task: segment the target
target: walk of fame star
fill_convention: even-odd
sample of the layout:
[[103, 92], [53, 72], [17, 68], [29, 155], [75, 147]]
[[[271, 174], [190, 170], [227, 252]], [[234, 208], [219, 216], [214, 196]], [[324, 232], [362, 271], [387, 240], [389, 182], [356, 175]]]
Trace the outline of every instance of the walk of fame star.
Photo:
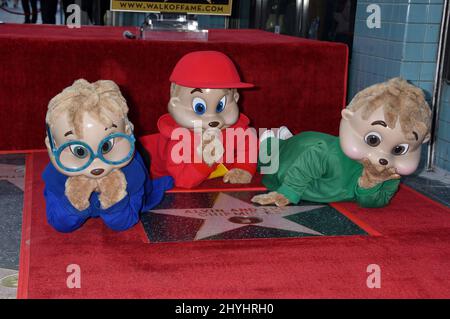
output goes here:
[[289, 220], [284, 217], [309, 211], [326, 206], [324, 205], [292, 206], [281, 207], [269, 206], [256, 206], [231, 196], [220, 192], [214, 203], [213, 207], [207, 208], [167, 209], [155, 209], [150, 211], [160, 214], [200, 219], [205, 220], [196, 234], [195, 240], [205, 239], [212, 236], [236, 229], [252, 225], [254, 226], [285, 230], [313, 235], [323, 235], [321, 233], [297, 223]]

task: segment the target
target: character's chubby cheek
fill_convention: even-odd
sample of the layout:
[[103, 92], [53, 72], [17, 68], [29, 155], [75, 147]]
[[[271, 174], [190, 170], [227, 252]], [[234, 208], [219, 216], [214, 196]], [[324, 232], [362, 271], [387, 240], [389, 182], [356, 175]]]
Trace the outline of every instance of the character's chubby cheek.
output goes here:
[[341, 136], [340, 142], [342, 151], [343, 151], [345, 155], [352, 159], [356, 160], [360, 160], [364, 158], [368, 157], [368, 153], [367, 146], [366, 144], [361, 142], [361, 139], [351, 135], [344, 136], [346, 137]]
[[239, 110], [237, 106], [238, 105], [229, 105], [227, 109], [217, 115], [220, 116], [222, 118], [223, 122], [226, 126], [230, 126], [236, 123], [239, 117]]
[[397, 173], [402, 176], [409, 175], [415, 172], [418, 166], [420, 160], [420, 156], [417, 156], [416, 154], [412, 154], [409, 156], [403, 156], [395, 159], [393, 165], [396, 169]]

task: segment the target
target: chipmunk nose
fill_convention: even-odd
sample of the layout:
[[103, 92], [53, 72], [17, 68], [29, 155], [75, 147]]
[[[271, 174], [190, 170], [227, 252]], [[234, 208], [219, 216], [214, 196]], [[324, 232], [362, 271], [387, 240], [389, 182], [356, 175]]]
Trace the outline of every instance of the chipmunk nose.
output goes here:
[[382, 165], [387, 165], [388, 163], [388, 161], [386, 159], [382, 158], [380, 160], [379, 158], [379, 163]]
[[93, 171], [92, 169], [90, 173], [93, 175], [97, 176], [102, 174], [105, 170], [103, 169], [94, 169]]
[[210, 122], [209, 125], [211, 127], [217, 127], [220, 123], [217, 121], [212, 121], [214, 122]]

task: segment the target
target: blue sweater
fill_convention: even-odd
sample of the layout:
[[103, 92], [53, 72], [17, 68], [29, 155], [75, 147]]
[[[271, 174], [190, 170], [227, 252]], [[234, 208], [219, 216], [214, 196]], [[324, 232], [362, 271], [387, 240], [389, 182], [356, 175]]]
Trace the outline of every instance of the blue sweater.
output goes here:
[[128, 229], [136, 224], [139, 220], [139, 216], [140, 212], [145, 212], [159, 204], [163, 197], [165, 191], [173, 187], [173, 179], [169, 176], [153, 180], [150, 180], [148, 172], [139, 153], [136, 152], [131, 162], [126, 166], [120, 169], [125, 175], [127, 182], [127, 195], [121, 200], [112, 206], [102, 210], [97, 192], [93, 192], [90, 198], [90, 205], [87, 209], [80, 211], [72, 206], [65, 194], [65, 184], [68, 177], [57, 171], [51, 163], [49, 163], [43, 173], [42, 177], [45, 183], [44, 195], [46, 200], [46, 210], [48, 223], [61, 232], [71, 232], [82, 226], [87, 219], [100, 217], [113, 230], [120, 231]]

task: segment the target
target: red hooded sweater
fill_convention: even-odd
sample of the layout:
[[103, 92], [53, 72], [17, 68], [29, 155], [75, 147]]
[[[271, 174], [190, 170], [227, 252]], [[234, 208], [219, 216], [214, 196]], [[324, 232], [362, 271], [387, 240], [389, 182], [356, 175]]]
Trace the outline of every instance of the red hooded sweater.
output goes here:
[[[194, 130], [190, 130], [190, 139], [185, 140], [184, 138], [176, 135], [172, 138], [172, 132], [176, 129], [180, 127], [171, 116], [170, 114], [165, 114], [159, 118], [157, 126], [161, 133], [144, 136], [140, 138], [141, 143], [151, 156], [151, 172], [154, 177], [159, 176], [171, 175], [174, 178], [176, 187], [187, 188], [192, 188], [197, 186], [209, 177], [212, 172], [214, 172], [219, 164], [215, 163], [210, 167], [202, 161], [196, 151], [197, 146], [201, 138], [198, 134], [194, 134]], [[244, 143], [238, 143], [238, 138], [234, 137], [233, 150], [233, 160], [226, 164], [227, 154], [226, 140], [227, 136], [224, 128], [222, 131], [222, 140], [224, 147], [224, 153], [222, 157], [218, 162], [223, 164], [229, 170], [236, 168], [244, 169], [254, 176], [257, 166], [257, 148], [258, 142], [254, 131], [249, 131], [253, 137], [255, 142], [252, 144], [247, 137]], [[175, 154], [179, 154], [180, 143], [183, 143], [185, 149], [191, 148], [191, 152], [190, 161], [178, 163], [174, 161], [171, 155], [173, 148], [177, 147]], [[244, 114], [240, 114], [239, 119], [230, 129], [241, 129], [245, 130], [248, 128], [249, 120]], [[250, 147], [254, 148], [251, 155]]]

